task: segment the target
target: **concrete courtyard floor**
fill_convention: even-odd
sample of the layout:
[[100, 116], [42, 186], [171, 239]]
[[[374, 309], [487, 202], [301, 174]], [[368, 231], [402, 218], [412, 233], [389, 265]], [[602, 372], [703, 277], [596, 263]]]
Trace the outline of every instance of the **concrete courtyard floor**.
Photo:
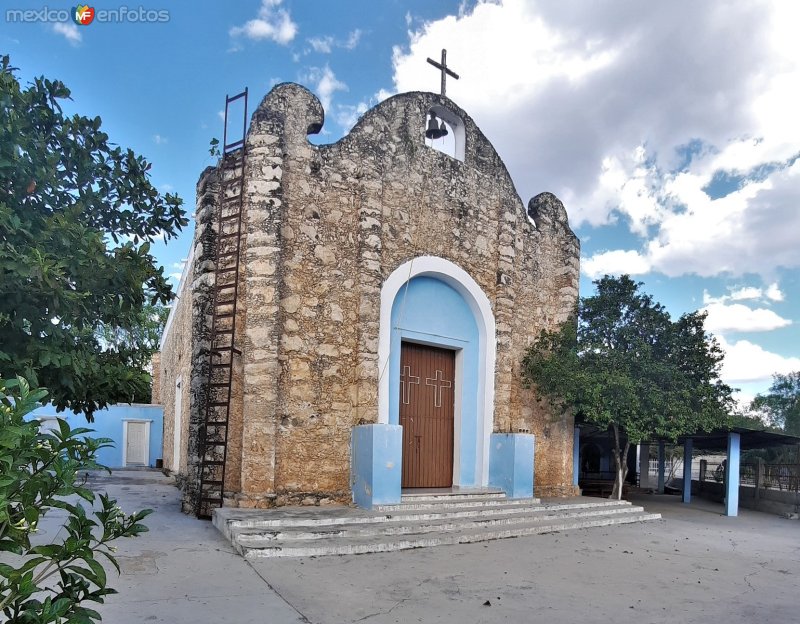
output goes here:
[[474, 544], [355, 556], [247, 561], [239, 557], [211, 524], [179, 513], [177, 492], [170, 480], [157, 472], [120, 471], [93, 480], [93, 487], [115, 496], [125, 511], [150, 507], [157, 511], [146, 520], [151, 532], [118, 544], [122, 576], [110, 575], [110, 584], [121, 592], [100, 608], [104, 622], [119, 624], [150, 622], [191, 623], [312, 623], [479, 622], [615, 623], [796, 622], [800, 616], [800, 522], [745, 510], [736, 518], [723, 517], [721, 506], [699, 501], [688, 506], [671, 496], [645, 496], [635, 502], [663, 515], [663, 521], [580, 530]]

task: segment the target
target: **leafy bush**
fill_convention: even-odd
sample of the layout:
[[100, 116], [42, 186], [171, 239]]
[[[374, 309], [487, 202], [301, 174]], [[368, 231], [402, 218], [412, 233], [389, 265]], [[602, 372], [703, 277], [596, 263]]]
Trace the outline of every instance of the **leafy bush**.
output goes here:
[[[0, 568], [0, 609], [9, 622], [24, 624], [90, 623], [102, 619], [96, 611], [83, 605], [88, 602], [102, 603], [106, 595], [117, 593], [107, 585], [106, 571], [98, 558], [100, 554], [120, 572], [110, 543], [121, 537], [132, 537], [148, 530], [141, 522], [153, 510], [143, 510], [129, 515], [122, 512], [114, 500], [103, 494], [98, 495], [86, 487], [86, 471], [105, 468], [95, 462], [97, 450], [111, 446], [111, 439], [84, 437], [91, 429], [73, 428], [59, 418], [57, 431], [42, 431], [37, 421], [25, 421], [26, 417], [48, 393], [42, 389], [31, 389], [24, 377], [11, 380], [0, 380], [0, 551], [5, 553]], [[31, 539], [42, 519], [52, 509], [63, 509], [67, 515], [57, 541], [40, 545]]]

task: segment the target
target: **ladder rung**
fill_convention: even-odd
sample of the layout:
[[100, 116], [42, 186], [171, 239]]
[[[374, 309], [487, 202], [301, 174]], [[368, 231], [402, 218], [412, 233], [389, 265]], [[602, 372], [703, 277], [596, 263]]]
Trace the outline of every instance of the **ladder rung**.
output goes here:
[[235, 219], [239, 219], [241, 216], [241, 212], [239, 212], [234, 214], [221, 217], [220, 221], [229, 221]]
[[233, 272], [238, 270], [238, 267], [228, 267], [230, 268], [218, 269], [217, 271], [218, 275], [220, 273], [228, 273]]
[[235, 237], [239, 237], [241, 233], [237, 232], [236, 233], [224, 234], [218, 236], [218, 238], [222, 239]]
[[227, 367], [228, 368], [232, 367], [232, 363], [216, 363], [212, 364], [212, 367], [219, 368]]
[[209, 387], [227, 387], [231, 385], [231, 383], [229, 382], [214, 382], [212, 383], [208, 383]]
[[223, 314], [219, 314], [215, 315], [215, 318], [220, 319], [230, 318], [236, 315], [233, 314], [235, 313], [221, 313]]
[[232, 150], [232, 149], [237, 148], [243, 145], [244, 144], [244, 140], [242, 139], [235, 142], [225, 145], [224, 148], [225, 151]]
[[209, 401], [208, 406], [213, 407], [225, 407], [229, 406], [227, 401], [224, 402], [210, 402]]
[[231, 283], [233, 284], [229, 284], [217, 285], [216, 288], [218, 290], [234, 288], [237, 288], [237, 284], [235, 283]]
[[230, 346], [221, 346], [215, 348], [211, 350], [211, 355], [221, 355], [220, 351], [231, 351], [239, 356], [243, 353], [240, 349]]
[[228, 421], [208, 421], [204, 424], [206, 424], [206, 426], [228, 426]]
[[206, 460], [208, 461], [203, 461], [203, 465], [210, 466], [220, 465], [224, 465], [224, 462], [220, 460]]
[[223, 498], [221, 497], [201, 497], [201, 502], [209, 503], [214, 502], [221, 504], [223, 502]]
[[215, 329], [215, 333], [218, 334], [225, 335], [229, 334], [233, 334], [233, 329]]
[[217, 257], [220, 258], [234, 257], [239, 255], [239, 251], [235, 251], [233, 252], [227, 252], [219, 254], [218, 255]]
[[237, 100], [247, 95], [247, 90], [243, 91], [238, 94], [233, 96], [227, 96], [227, 93], [226, 96], [226, 103], [229, 103]]
[[203, 480], [202, 486], [203, 485], [204, 486], [208, 485], [209, 486], [218, 486], [223, 484], [224, 483], [220, 480]]

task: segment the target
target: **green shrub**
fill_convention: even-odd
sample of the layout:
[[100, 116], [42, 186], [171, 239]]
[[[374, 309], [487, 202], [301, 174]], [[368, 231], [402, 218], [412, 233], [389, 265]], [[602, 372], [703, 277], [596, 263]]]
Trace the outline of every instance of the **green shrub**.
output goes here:
[[[84, 437], [93, 430], [82, 428], [71, 429], [64, 420], [58, 419], [59, 430], [43, 432], [38, 421], [24, 419], [48, 393], [42, 389], [31, 389], [25, 379], [19, 377], [12, 380], [0, 380], [0, 549], [4, 563], [0, 563], [0, 609], [9, 622], [24, 624], [72, 623], [83, 624], [101, 620], [100, 614], [83, 603], [102, 603], [105, 596], [117, 592], [108, 586], [106, 571], [98, 558], [101, 554], [119, 572], [110, 543], [121, 537], [132, 537], [148, 530], [141, 522], [153, 510], [145, 510], [129, 514], [123, 513], [114, 500], [103, 494], [97, 494], [86, 487], [86, 471], [105, 468], [95, 462], [97, 450], [113, 445], [111, 440]], [[66, 511], [66, 518], [53, 543], [33, 544], [31, 539], [43, 517], [53, 508]]]

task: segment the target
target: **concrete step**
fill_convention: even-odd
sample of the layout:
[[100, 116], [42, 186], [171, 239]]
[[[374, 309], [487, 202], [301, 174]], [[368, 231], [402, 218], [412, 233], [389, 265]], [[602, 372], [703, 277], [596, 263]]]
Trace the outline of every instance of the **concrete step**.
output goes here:
[[504, 496], [499, 497], [491, 496], [486, 496], [462, 499], [453, 496], [434, 500], [422, 501], [415, 499], [403, 500], [400, 504], [390, 505], [378, 505], [373, 508], [374, 511], [384, 513], [399, 513], [416, 510], [428, 510], [446, 507], [451, 509], [464, 508], [471, 508], [525, 506], [533, 504], [540, 504], [540, 500], [535, 498], [529, 499], [509, 499]]
[[412, 502], [423, 503], [431, 501], [466, 500], [500, 498], [506, 498], [506, 494], [501, 490], [455, 490], [451, 492], [429, 492], [424, 490], [420, 492], [411, 491], [402, 493], [401, 502], [407, 503]]
[[277, 541], [308, 540], [328, 538], [404, 535], [438, 532], [463, 531], [484, 528], [509, 527], [514, 525], [551, 523], [557, 520], [575, 519], [585, 517], [600, 517], [644, 512], [643, 507], [621, 506], [609, 506], [608, 508], [595, 510], [589, 509], [565, 510], [540, 509], [532, 513], [529, 511], [512, 513], [498, 517], [449, 520], [436, 519], [417, 523], [391, 522], [368, 524], [343, 524], [320, 527], [308, 526], [302, 527], [265, 529], [256, 527], [236, 528], [231, 529], [231, 537], [240, 545], [250, 547], [261, 545], [268, 545]]
[[432, 509], [402, 511], [398, 513], [385, 513], [345, 508], [323, 512], [314, 507], [298, 510], [276, 510], [272, 513], [240, 515], [235, 509], [225, 508], [214, 511], [213, 520], [215, 525], [229, 540], [236, 529], [251, 528], [282, 528], [320, 526], [328, 527], [343, 524], [365, 524], [394, 522], [409, 523], [441, 519], [456, 519], [503, 516], [516, 512], [528, 512], [533, 513], [539, 510], [557, 508], [561, 510], [578, 509], [595, 509], [613, 507], [630, 507], [629, 501], [597, 501], [551, 505], [544, 505], [529, 499], [525, 501], [509, 501], [509, 505], [461, 507], [453, 508], [445, 504], [436, 505]]
[[659, 519], [661, 515], [641, 512], [629, 512], [574, 518], [555, 518], [548, 522], [530, 522], [507, 527], [461, 529], [454, 531], [439, 531], [421, 534], [410, 534], [403, 537], [381, 536], [360, 536], [296, 540], [270, 544], [249, 545], [238, 540], [234, 541], [235, 549], [248, 558], [317, 556], [330, 555], [346, 555], [396, 551], [415, 548], [454, 544], [462, 544], [583, 528], [606, 526]]
[[401, 498], [401, 503], [417, 503], [440, 502], [455, 502], [475, 500], [508, 500], [505, 493], [501, 491], [457, 492], [449, 493], [404, 493]]

